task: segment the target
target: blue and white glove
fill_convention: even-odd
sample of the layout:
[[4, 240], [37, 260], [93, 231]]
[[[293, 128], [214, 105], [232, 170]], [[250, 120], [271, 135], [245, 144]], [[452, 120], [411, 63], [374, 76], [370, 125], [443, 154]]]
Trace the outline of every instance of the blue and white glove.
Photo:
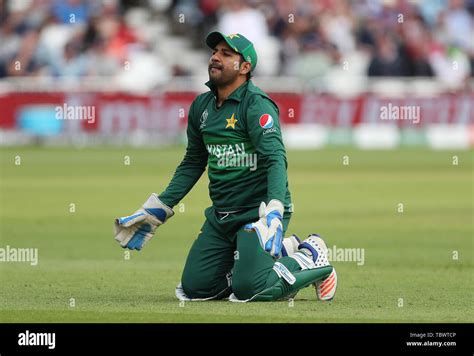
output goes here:
[[152, 238], [158, 226], [166, 222], [168, 218], [172, 217], [174, 214], [173, 210], [161, 202], [157, 194], [153, 193], [143, 205], [142, 207], [133, 214], [129, 216], [122, 217], [115, 219], [114, 227], [115, 233], [115, 240], [118, 241], [123, 248], [127, 248], [131, 250], [141, 250], [144, 245]]
[[257, 222], [245, 225], [245, 230], [250, 231], [255, 231], [257, 234], [262, 248], [272, 256], [276, 258], [280, 257], [282, 247], [283, 233], [282, 220], [284, 208], [282, 203], [279, 200], [273, 199], [266, 205], [263, 201], [259, 208], [259, 216], [260, 218]]

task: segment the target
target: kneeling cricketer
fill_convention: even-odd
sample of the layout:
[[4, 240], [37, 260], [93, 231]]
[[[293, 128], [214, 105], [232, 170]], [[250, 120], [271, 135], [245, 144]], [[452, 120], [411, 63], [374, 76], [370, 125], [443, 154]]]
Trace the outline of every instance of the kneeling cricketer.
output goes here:
[[188, 254], [180, 282], [176, 288], [176, 297], [183, 301], [220, 299], [227, 298], [232, 301], [272, 301], [293, 298], [300, 289], [313, 285], [316, 290], [316, 298], [325, 301], [333, 300], [337, 286], [337, 274], [327, 257], [327, 246], [319, 235], [311, 234], [302, 242], [295, 234], [284, 238], [291, 216], [291, 198], [288, 186], [286, 153], [281, 134], [278, 107], [272, 99], [252, 82], [251, 76], [257, 64], [257, 54], [252, 43], [241, 34], [225, 35], [219, 32], [210, 32], [205, 41], [212, 51], [208, 68], [209, 80], [206, 84], [210, 90], [194, 99], [189, 110], [187, 129], [188, 142], [185, 154], [167, 188], [159, 194], [153, 193], [134, 214], [115, 219], [115, 238], [124, 249], [139, 250], [152, 238], [157, 228], [168, 221], [174, 214], [173, 209], [193, 187], [207, 167], [209, 179], [209, 190], [212, 206], [205, 210], [205, 221]]

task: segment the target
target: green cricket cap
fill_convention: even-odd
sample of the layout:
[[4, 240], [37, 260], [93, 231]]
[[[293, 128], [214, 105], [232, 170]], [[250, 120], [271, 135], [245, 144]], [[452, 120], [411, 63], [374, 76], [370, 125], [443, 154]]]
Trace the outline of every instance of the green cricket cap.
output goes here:
[[212, 49], [214, 49], [220, 41], [224, 40], [234, 51], [242, 55], [245, 61], [249, 62], [251, 65], [251, 72], [255, 69], [257, 62], [257, 54], [255, 49], [253, 43], [246, 38], [246, 37], [239, 33], [226, 35], [220, 32], [215, 31], [208, 34], [206, 38], [206, 44]]

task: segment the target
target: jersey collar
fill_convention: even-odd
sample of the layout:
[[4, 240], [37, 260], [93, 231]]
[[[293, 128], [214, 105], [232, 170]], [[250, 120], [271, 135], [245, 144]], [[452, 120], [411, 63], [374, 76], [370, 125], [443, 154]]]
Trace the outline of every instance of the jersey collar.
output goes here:
[[[234, 101], [240, 102], [247, 89], [248, 86], [252, 85], [251, 80], [248, 80], [232, 92], [226, 100], [236, 100]], [[214, 85], [209, 81], [205, 83], [206, 86], [210, 88], [210, 89], [217, 98], [217, 89], [215, 85]]]

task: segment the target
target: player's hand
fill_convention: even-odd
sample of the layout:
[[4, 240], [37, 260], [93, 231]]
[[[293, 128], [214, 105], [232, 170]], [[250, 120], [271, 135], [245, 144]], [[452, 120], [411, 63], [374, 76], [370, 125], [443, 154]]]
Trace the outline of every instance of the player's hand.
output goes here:
[[143, 205], [142, 207], [130, 216], [116, 218], [114, 224], [115, 236], [115, 240], [118, 241], [123, 248], [127, 248], [133, 250], [141, 250], [144, 244], [152, 238], [158, 226], [166, 222], [168, 218], [172, 217], [174, 214], [173, 210], [161, 202], [157, 194], [153, 193]]
[[278, 258], [281, 253], [283, 234], [282, 220], [284, 208], [282, 203], [277, 200], [273, 199], [266, 205], [263, 201], [260, 206], [259, 211], [260, 219], [256, 222], [245, 226], [246, 231], [255, 231], [257, 234], [262, 248], [272, 256]]

